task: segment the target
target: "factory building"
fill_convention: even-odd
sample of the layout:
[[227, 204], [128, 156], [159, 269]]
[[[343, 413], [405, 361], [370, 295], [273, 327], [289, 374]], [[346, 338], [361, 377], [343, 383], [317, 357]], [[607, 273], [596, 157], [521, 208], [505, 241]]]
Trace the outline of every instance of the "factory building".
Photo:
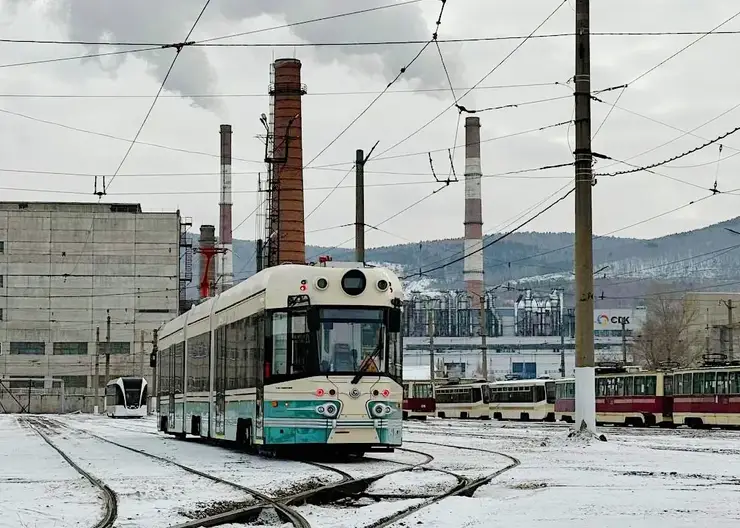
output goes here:
[[[99, 363], [98, 383], [102, 388], [110, 378], [126, 375], [150, 377], [149, 357], [152, 347], [153, 330], [178, 315], [181, 284], [180, 269], [181, 218], [178, 212], [143, 212], [140, 204], [0, 202], [0, 398], [6, 408], [26, 403], [25, 394], [19, 399], [17, 392], [28, 390], [28, 395], [46, 395], [43, 411], [59, 410], [54, 395], [61, 385], [58, 380], [64, 382], [66, 410], [92, 410], [96, 358]], [[31, 412], [42, 411], [33, 400]], [[109, 364], [106, 368], [106, 350], [109, 355]]]

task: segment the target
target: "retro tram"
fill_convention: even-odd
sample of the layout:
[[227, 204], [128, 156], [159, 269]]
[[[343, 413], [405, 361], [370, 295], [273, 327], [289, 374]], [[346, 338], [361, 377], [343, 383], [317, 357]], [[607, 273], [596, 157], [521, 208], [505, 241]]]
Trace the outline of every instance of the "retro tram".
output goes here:
[[183, 437], [187, 434], [230, 441], [270, 451], [324, 449], [359, 456], [372, 449], [391, 450], [402, 443], [402, 391], [401, 282], [388, 268], [353, 267], [330, 262], [324, 266], [284, 265], [267, 268], [226, 291], [195, 306], [159, 329], [158, 342], [159, 403], [158, 430]]

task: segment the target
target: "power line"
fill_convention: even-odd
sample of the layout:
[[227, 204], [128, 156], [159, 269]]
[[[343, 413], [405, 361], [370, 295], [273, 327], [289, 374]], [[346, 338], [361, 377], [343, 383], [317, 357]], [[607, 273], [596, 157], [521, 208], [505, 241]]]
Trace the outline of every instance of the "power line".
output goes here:
[[[420, 0], [383, 6], [327, 17], [267, 28], [259, 30], [206, 39], [193, 42], [192, 46], [197, 47], [216, 48], [221, 47], [268, 48], [291, 47], [348, 47], [397, 46], [425, 44], [425, 40], [402, 39], [398, 40], [352, 41], [301, 42], [260, 42], [212, 43], [217, 40], [233, 38], [305, 24], [395, 7], [420, 1]], [[0, 39], [0, 43], [9, 44], [27, 44], [69, 46], [147, 47], [153, 50], [175, 45], [166, 43], [142, 41], [122, 41], [114, 42], [78, 40], [26, 39]], [[640, 31], [590, 32], [591, 37], [615, 37], [678, 36], [739, 35], [740, 30], [713, 31], [709, 34], [705, 31]], [[559, 32], [536, 35], [505, 35], [482, 37], [468, 37], [437, 39], [440, 44], [494, 42], [514, 40], [537, 39], [572, 38], [575, 34], [571, 32]], [[137, 50], [124, 50], [116, 53], [124, 53]]]
[[191, 27], [182, 43], [174, 46], [175, 54], [167, 71], [154, 98], [142, 122], [123, 157], [107, 185], [104, 179], [102, 194], [105, 195], [108, 188], [113, 182], [123, 166], [133, 148], [149, 118], [168, 79], [183, 48], [188, 45], [188, 40], [204, 13], [211, 0], [206, 0], [200, 12]]
[[444, 264], [402, 277], [401, 280], [406, 280], [411, 277], [417, 276], [422, 276], [448, 267], [455, 263], [463, 261], [469, 256], [480, 252], [506, 238], [520, 229], [533, 221], [567, 198], [571, 194], [575, 191], [575, 186], [566, 193], [543, 209], [517, 226], [513, 229], [503, 234], [491, 241], [483, 245], [479, 248], [463, 255]]
[[406, 66], [402, 67], [394, 79], [389, 82], [386, 86], [359, 114], [333, 139], [310, 160], [305, 166], [309, 166], [325, 152], [335, 143], [367, 112], [371, 109], [374, 105], [400, 78], [417, 60], [436, 37], [436, 35], [441, 22], [442, 15], [446, 4], [446, 0], [441, 0], [441, 6], [439, 16], [436, 23], [436, 30], [433, 37], [423, 45], [417, 53]]
[[102, 52], [80, 55], [60, 57], [12, 63], [0, 64], [0, 69], [24, 66], [46, 64], [51, 63], [55, 63], [74, 60], [80, 60], [112, 56], [133, 54], [158, 50], [163, 49], [168, 46], [161, 46], [146, 47], [135, 49], [106, 52]]
[[[11, 93], [0, 93], [0, 98], [47, 98], [94, 99], [98, 98], [105, 99], [150, 98], [152, 95], [138, 94], [34, 94]], [[189, 98], [193, 99], [210, 98], [266, 98], [270, 95], [266, 92], [263, 93], [235, 93], [191, 94], [186, 93], [176, 94], [161, 94], [159, 98]], [[309, 92], [303, 97], [324, 97], [377, 95], [379, 90], [361, 90], [359, 91], [333, 91]], [[528, 83], [480, 86], [476, 90], [492, 90], [547, 87], [557, 84], [552, 82], [541, 82], [539, 83]], [[389, 90], [385, 94], [401, 94], [432, 93], [449, 90], [447, 88], [413, 88], [401, 89]], [[469, 87], [456, 87], [455, 90], [467, 90]]]
[[453, 107], [457, 107], [460, 111], [459, 101], [473, 91], [481, 84], [511, 57], [517, 51], [558, 11], [569, 0], [564, 0], [526, 37], [507, 55], [494, 67], [460, 97], [454, 102], [430, 120], [413, 132], [391, 146], [379, 154], [377, 159], [382, 159], [382, 157], [390, 151], [393, 150], [428, 127]]
[[595, 174], [595, 176], [615, 176], [634, 173], [651, 169], [667, 164], [692, 154], [705, 148], [739, 131], [740, 131], [740, 127], [735, 127], [735, 128], [725, 133], [694, 148], [672, 157], [665, 160], [648, 165], [642, 166], [628, 170], [619, 171], [608, 173]]
[[627, 88], [665, 64], [697, 43], [737, 17], [740, 16], [740, 11], [739, 11], [709, 31], [704, 33], [698, 38], [694, 40], [657, 64], [636, 77], [631, 81], [623, 85], [622, 89], [614, 103], [592, 137], [592, 139], [596, 137], [612, 113], [615, 105], [620, 101]]

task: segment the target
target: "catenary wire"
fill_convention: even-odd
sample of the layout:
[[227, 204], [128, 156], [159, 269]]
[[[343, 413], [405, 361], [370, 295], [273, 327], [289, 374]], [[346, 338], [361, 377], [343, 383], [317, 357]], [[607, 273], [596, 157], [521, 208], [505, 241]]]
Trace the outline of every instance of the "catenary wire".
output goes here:
[[[461, 96], [459, 97], [458, 101], [461, 100], [474, 90], [488, 78], [525, 44], [528, 40], [560, 10], [567, 0], [563, 0], [541, 23], [508, 54], [477, 82]], [[459, 103], [454, 102], [447, 107], [430, 120], [410, 134], [378, 154], [377, 158], [381, 158], [385, 155], [421, 132], [452, 108], [459, 107]]]
[[615, 105], [620, 101], [627, 88], [662, 66], [677, 56], [690, 48], [723, 26], [740, 16], [740, 11], [739, 11], [709, 31], [703, 34], [691, 42], [657, 64], [648, 69], [628, 83], [624, 84], [618, 96], [605, 117], [593, 135], [592, 140], [596, 137], [605, 124], [612, 113]]
[[113, 182], [128, 158], [131, 152], [146, 124], [158, 100], [183, 48], [188, 45], [188, 40], [195, 29], [198, 23], [201, 19], [211, 0], [206, 0], [200, 12], [193, 23], [182, 44], [175, 47], [175, 54], [154, 98], [145, 116], [124, 155], [107, 185], [104, 182], [103, 194], [105, 194], [108, 188]]

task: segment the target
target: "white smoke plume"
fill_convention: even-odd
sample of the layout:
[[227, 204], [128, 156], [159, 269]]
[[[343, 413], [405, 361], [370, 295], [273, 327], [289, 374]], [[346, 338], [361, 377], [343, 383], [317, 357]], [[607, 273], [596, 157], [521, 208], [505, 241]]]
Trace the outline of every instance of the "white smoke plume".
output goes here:
[[[51, 3], [37, 0], [51, 16], [64, 23], [70, 39], [92, 41], [178, 42], [183, 39], [203, 6], [203, 0], [56, 0]], [[290, 32], [300, 40], [313, 43], [333, 41], [429, 40], [434, 29], [437, 3], [429, 21], [417, 3], [383, 10], [291, 27]], [[236, 22], [267, 15], [287, 24], [389, 4], [392, 0], [213, 0], [203, 18], [197, 35], [202, 37], [209, 20], [219, 17]], [[418, 51], [419, 45], [319, 47], [312, 51], [318, 60], [329, 63], [335, 61], [351, 64], [352, 57], [375, 59], [359, 61], [362, 68], [376, 67], [387, 81], [393, 79]], [[203, 48], [189, 47], [182, 53], [167, 83], [167, 89], [184, 94], [204, 94], [214, 91], [217, 73], [209, 62]], [[430, 46], [402, 78], [417, 88], [443, 88], [448, 86], [435, 46]], [[137, 56], [148, 62], [154, 75], [161, 80], [169, 67], [174, 52], [171, 48], [158, 51], [141, 53]], [[458, 58], [459, 47], [444, 44], [445, 61], [454, 84], [460, 84], [461, 67]], [[126, 59], [126, 55], [119, 55], [113, 63], [109, 57], [104, 58], [112, 74]], [[212, 110], [217, 103], [216, 99], [198, 99], [194, 103]], [[28, 0], [10, 0], [11, 5], [27, 5]], [[99, 46], [88, 46], [91, 53], [97, 53]], [[249, 36], [232, 41], [249, 41]], [[449, 93], [440, 92], [440, 96], [450, 97]], [[441, 37], [445, 34], [443, 19]]]

